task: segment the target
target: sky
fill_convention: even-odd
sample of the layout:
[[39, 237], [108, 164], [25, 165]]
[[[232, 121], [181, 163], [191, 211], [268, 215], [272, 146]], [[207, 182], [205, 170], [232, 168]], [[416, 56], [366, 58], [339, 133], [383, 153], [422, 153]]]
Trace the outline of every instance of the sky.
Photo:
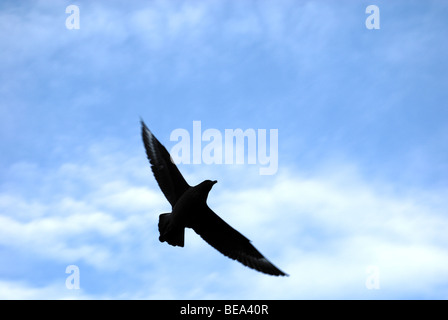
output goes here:
[[[443, 1], [390, 0], [298, 1], [219, 0], [207, 1], [22, 1], [1, 1], [0, 7], [0, 299], [448, 299], [448, 59], [448, 4]], [[171, 211], [151, 172], [140, 136], [140, 117], [168, 150], [179, 150], [180, 141], [173, 138], [172, 132], [189, 132], [191, 151], [203, 156], [214, 145], [203, 132], [220, 134], [223, 140], [227, 129], [255, 132], [257, 153], [250, 155], [249, 139], [213, 149], [213, 157], [233, 148], [245, 151], [243, 161], [179, 163], [179, 169], [192, 186], [206, 179], [218, 180], [207, 200], [213, 210], [253, 242], [255, 247], [290, 277], [273, 277], [259, 273], [221, 255], [191, 230], [187, 230], [184, 249], [158, 242], [158, 214]], [[366, 28], [367, 6], [374, 4], [379, 10], [379, 29]], [[278, 160], [277, 169], [261, 175], [265, 163], [259, 152], [262, 148]], [[65, 10], [75, 4], [79, 14]], [[79, 17], [79, 28], [71, 28]]]

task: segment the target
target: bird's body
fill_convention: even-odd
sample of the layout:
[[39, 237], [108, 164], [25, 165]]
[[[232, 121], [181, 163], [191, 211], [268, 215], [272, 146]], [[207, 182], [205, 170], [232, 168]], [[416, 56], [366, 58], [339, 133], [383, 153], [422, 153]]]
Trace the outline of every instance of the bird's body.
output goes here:
[[191, 228], [213, 247], [230, 258], [236, 260], [249, 267], [264, 273], [275, 275], [287, 275], [266, 259], [250, 242], [247, 238], [229, 225], [211, 210], [206, 202], [210, 190], [217, 181], [206, 180], [193, 187], [187, 183], [174, 163], [165, 147], [158, 141], [142, 120], [142, 136], [148, 159], [155, 177], [162, 191], [172, 207], [172, 213], [160, 213], [158, 226], [160, 235], [159, 240], [174, 246], [184, 247], [184, 236], [185, 228]]
[[207, 206], [206, 201], [208, 193], [211, 189], [212, 186], [216, 181], [207, 180], [196, 186], [190, 187], [185, 191], [172, 208], [172, 212], [162, 214], [159, 223], [160, 241], [162, 242], [166, 241], [171, 245], [183, 247], [184, 243], [183, 239], [184, 227], [193, 228], [197, 225], [201, 218], [202, 213], [207, 212]]

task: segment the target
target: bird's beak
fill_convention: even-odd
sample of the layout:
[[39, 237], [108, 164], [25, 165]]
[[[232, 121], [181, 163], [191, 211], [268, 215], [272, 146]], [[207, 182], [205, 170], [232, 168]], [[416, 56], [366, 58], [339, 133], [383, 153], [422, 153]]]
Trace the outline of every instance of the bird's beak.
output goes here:
[[211, 181], [213, 182], [213, 185], [217, 183], [219, 181], [216, 180]]

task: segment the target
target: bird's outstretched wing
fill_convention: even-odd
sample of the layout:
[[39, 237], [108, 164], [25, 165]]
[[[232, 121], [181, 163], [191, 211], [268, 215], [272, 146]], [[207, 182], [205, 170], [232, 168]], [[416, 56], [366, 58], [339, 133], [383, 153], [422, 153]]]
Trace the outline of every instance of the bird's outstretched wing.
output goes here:
[[141, 119], [142, 136], [147, 156], [157, 183], [167, 199], [173, 207], [182, 194], [190, 187], [172, 160], [167, 150], [157, 139]]
[[270, 262], [251, 244], [249, 240], [236, 230], [233, 228], [217, 215], [207, 206], [199, 215], [195, 220], [191, 227], [208, 243], [227, 257], [238, 261], [244, 265], [264, 273], [277, 276], [288, 276], [284, 272], [280, 270]]

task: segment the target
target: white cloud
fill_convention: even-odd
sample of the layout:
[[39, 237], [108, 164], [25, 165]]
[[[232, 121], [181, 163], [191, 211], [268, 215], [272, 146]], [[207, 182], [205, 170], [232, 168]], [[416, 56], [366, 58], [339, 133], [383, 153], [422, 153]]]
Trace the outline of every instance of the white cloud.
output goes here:
[[[246, 180], [243, 186], [222, 178], [210, 194], [209, 204], [215, 212], [250, 239], [267, 258], [291, 276], [283, 279], [263, 275], [226, 258], [205, 243], [193, 232], [187, 232], [186, 248], [178, 249], [158, 242], [157, 224], [158, 214], [169, 210], [169, 206], [158, 189], [144, 157], [142, 161], [128, 160], [132, 166], [123, 172], [123, 154], [107, 151], [107, 146], [91, 148], [90, 159], [83, 159], [83, 166], [75, 163], [63, 164], [49, 177], [37, 169], [28, 176], [42, 181], [52, 196], [40, 199], [28, 200], [23, 196], [6, 192], [0, 194], [0, 243], [22, 255], [36, 255], [49, 262], [72, 264], [78, 262], [86, 263], [100, 272], [120, 272], [120, 277], [139, 278], [142, 287], [134, 285], [128, 287], [123, 279], [122, 294], [127, 297], [144, 298], [283, 298], [359, 298], [378, 297], [393, 298], [426, 296], [436, 298], [447, 297], [448, 283], [439, 282], [446, 278], [448, 261], [446, 229], [448, 222], [441, 209], [445, 207], [445, 201], [433, 191], [430, 196], [421, 191], [418, 196], [392, 193], [378, 183], [374, 185], [364, 181], [351, 170], [339, 167], [333, 168], [334, 176], [328, 173], [302, 176], [293, 171], [272, 177], [258, 176], [255, 170], [244, 172], [238, 171], [238, 179]], [[53, 296], [51, 289], [25, 289], [33, 284], [22, 285], [3, 279], [13, 296], [33, 297], [36, 293]], [[366, 269], [370, 264], [379, 267], [381, 288], [376, 292], [365, 289]], [[224, 176], [235, 171], [222, 166], [217, 169], [216, 176]], [[192, 184], [200, 181], [189, 171], [186, 175]], [[61, 183], [73, 184], [72, 188], [60, 188]], [[195, 166], [193, 171], [211, 168]], [[70, 194], [72, 189], [84, 191]], [[112, 296], [108, 291], [100, 296]], [[90, 295], [87, 288], [83, 294]]]
[[[27, 171], [21, 172], [16, 164], [10, 167], [11, 182], [20, 177], [20, 186], [15, 186], [14, 191], [0, 193], [0, 245], [11, 248], [24, 255], [32, 254], [54, 261], [67, 263], [84, 262], [100, 270], [121, 268], [129, 246], [139, 246], [151, 227], [156, 230], [157, 212], [163, 208], [162, 200], [154, 190], [138, 185], [139, 179], [134, 179], [135, 171], [132, 158], [122, 161], [121, 156], [102, 152], [108, 148], [103, 146], [90, 149], [90, 162], [81, 164], [73, 162], [62, 164], [50, 172], [45, 172], [37, 166], [27, 165]], [[40, 192], [29, 192], [30, 185], [37, 186]], [[150, 173], [150, 169], [146, 167], [140, 171]], [[146, 249], [148, 243], [139, 249]], [[132, 185], [128, 179], [134, 180]]]
[[70, 290], [66, 288], [64, 283], [52, 283], [45, 286], [35, 286], [19, 281], [6, 281], [0, 280], [0, 299], [4, 300], [6, 299], [10, 300], [19, 299], [24, 300], [61, 299], [65, 299], [69, 300], [74, 299], [80, 299], [84, 300], [88, 299], [92, 299], [96, 298], [87, 294], [82, 290]]
[[[434, 194], [427, 195], [422, 191], [418, 197], [391, 194], [351, 174], [344, 177], [319, 176], [304, 178], [291, 173], [280, 177], [271, 186], [264, 185], [234, 192], [228, 190], [219, 196], [217, 211], [253, 241], [257, 248], [276, 264], [292, 275], [287, 280], [261, 277], [257, 274], [244, 273], [246, 284], [255, 289], [242, 294], [244, 298], [361, 298], [376, 297], [393, 298], [426, 296], [431, 289], [441, 285], [444, 289], [433, 297], [446, 298], [448, 283], [440, 283], [447, 275], [448, 253], [446, 249], [448, 221], [440, 208], [440, 199], [434, 202]], [[366, 268], [370, 265], [378, 266], [380, 271], [381, 289], [375, 293], [365, 288]], [[236, 265], [234, 271], [241, 274]], [[334, 168], [337, 173], [342, 168]]]

